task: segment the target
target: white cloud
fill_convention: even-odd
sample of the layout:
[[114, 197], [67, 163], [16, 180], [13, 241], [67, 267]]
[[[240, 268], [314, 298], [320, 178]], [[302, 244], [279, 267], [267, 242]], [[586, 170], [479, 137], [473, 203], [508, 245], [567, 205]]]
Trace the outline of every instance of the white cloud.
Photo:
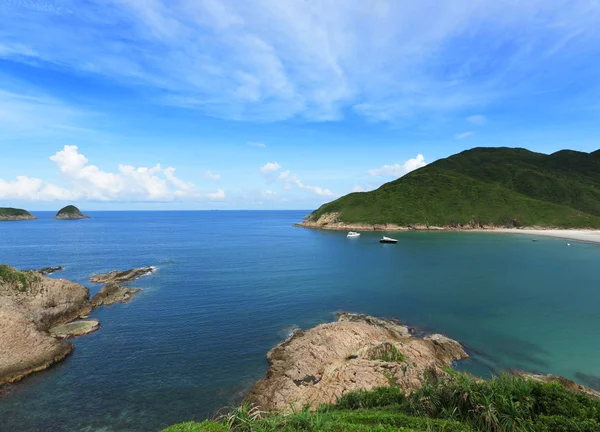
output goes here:
[[308, 190], [320, 196], [333, 196], [333, 193], [328, 189], [317, 186], [311, 186], [305, 184], [297, 178], [296, 174], [291, 174], [289, 170], [281, 173], [279, 178], [284, 181], [288, 189], [289, 189], [292, 184], [301, 189]]
[[267, 162], [265, 165], [260, 168], [260, 172], [265, 175], [270, 175], [281, 169], [281, 166], [276, 162]]
[[352, 192], [366, 192], [374, 189], [374, 187], [370, 184], [366, 184], [363, 186], [364, 185], [355, 184], [352, 189]]
[[260, 148], [265, 148], [268, 146], [264, 143], [260, 142], [248, 142], [247, 145], [250, 146]]
[[203, 177], [209, 179], [213, 180], [213, 181], [217, 182], [220, 180], [221, 176], [220, 174], [213, 173], [211, 172], [213, 171], [209, 170], [204, 173]]
[[542, 79], [548, 74], [574, 70], [582, 60], [597, 54], [599, 8], [592, 2], [549, 2], [544, 0], [489, 2], [462, 0], [450, 2], [412, 2], [388, 0], [365, 2], [360, 0], [302, 1], [266, 0], [231, 2], [175, 0], [116, 0], [109, 2], [91, 0], [84, 10], [76, 0], [62, 0], [59, 7], [48, 1], [3, 1], [0, 17], [0, 57], [28, 64], [51, 63], [88, 74], [96, 74], [136, 88], [144, 86], [154, 100], [200, 110], [209, 115], [229, 119], [273, 121], [298, 117], [314, 120], [336, 120], [349, 108], [371, 119], [388, 121], [478, 108], [519, 93], [530, 95], [536, 90], [554, 89], [561, 79]]
[[471, 123], [477, 125], [482, 125], [486, 123], [487, 123], [487, 118], [483, 115], [473, 115], [469, 117], [468, 116], [466, 120]]
[[211, 201], [220, 201], [225, 200], [226, 196], [224, 190], [220, 189], [213, 193], [208, 193], [207, 196]]
[[162, 168], [159, 163], [150, 168], [119, 164], [117, 172], [107, 172], [89, 163], [88, 159], [78, 151], [78, 146], [67, 145], [49, 159], [57, 165], [65, 187], [60, 186], [40, 179], [19, 175], [15, 181], [0, 180], [0, 199], [38, 200], [45, 201], [59, 200], [64, 201], [116, 201], [137, 202], [194, 201], [206, 198], [213, 200], [221, 200], [225, 198], [224, 191], [220, 189], [216, 192], [204, 196], [193, 183], [185, 181], [175, 176], [175, 167]]
[[392, 177], [397, 178], [402, 176], [414, 170], [426, 165], [425, 159], [423, 155], [419, 154], [414, 158], [412, 158], [401, 164], [398, 163], [390, 165], [385, 165], [381, 167], [376, 169], [372, 169], [368, 171], [371, 176], [386, 177]]
[[459, 139], [458, 140], [467, 138], [475, 134], [475, 132], [469, 131], [470, 132], [466, 132], [458, 134], [455, 137], [455, 139]]

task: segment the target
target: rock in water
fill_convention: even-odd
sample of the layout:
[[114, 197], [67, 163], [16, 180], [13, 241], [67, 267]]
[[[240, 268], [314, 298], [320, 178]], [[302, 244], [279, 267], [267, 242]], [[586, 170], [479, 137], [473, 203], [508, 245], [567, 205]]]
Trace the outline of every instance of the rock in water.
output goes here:
[[114, 270], [108, 273], [102, 274], [95, 274], [90, 277], [90, 281], [94, 283], [117, 284], [129, 282], [133, 281], [145, 275], [152, 273], [156, 268], [148, 265], [147, 267], [137, 268], [124, 271], [120, 272], [118, 270]]
[[58, 211], [54, 218], [57, 219], [71, 220], [76, 219], [85, 219], [90, 217], [85, 215], [78, 209], [78, 208], [72, 205], [67, 205], [69, 206], [64, 207]]
[[73, 322], [52, 327], [49, 330], [50, 335], [57, 338], [61, 339], [65, 339], [78, 336], [84, 335], [92, 332], [98, 329], [100, 325], [98, 320], [80, 320]]
[[88, 289], [79, 284], [64, 280], [47, 278], [40, 273], [32, 271], [21, 272], [7, 265], [0, 265], [0, 385], [18, 380], [33, 372], [45, 369], [66, 356], [73, 350], [73, 345], [67, 342], [60, 342], [48, 334], [47, 330], [51, 327], [71, 321], [91, 311]]
[[101, 305], [111, 305], [117, 303], [126, 303], [131, 299], [133, 295], [141, 291], [139, 288], [127, 288], [115, 283], [110, 284], [105, 286], [97, 293], [92, 298], [91, 303], [93, 307], [97, 307]]
[[321, 403], [333, 403], [344, 394], [359, 389], [367, 390], [394, 382], [407, 392], [419, 388], [423, 381], [425, 372], [429, 371], [442, 375], [446, 374], [445, 369], [452, 361], [469, 358], [467, 354], [459, 343], [442, 335], [429, 335], [424, 338], [413, 337], [409, 328], [394, 320], [384, 320], [370, 316], [344, 313], [338, 315], [338, 322], [320, 325], [307, 331], [299, 331], [269, 352], [267, 356], [269, 367], [266, 377], [253, 387], [245, 399], [263, 409], [280, 411], [300, 408], [309, 404], [316, 409]]

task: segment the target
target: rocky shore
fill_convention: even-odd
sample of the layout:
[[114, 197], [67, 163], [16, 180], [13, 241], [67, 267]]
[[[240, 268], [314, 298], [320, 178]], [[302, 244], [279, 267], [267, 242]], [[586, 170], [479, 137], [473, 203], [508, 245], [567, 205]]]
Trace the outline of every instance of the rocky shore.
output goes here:
[[96, 275], [98, 279], [110, 283], [90, 300], [89, 290], [82, 285], [62, 279], [46, 278], [47, 274], [61, 269], [61, 267], [49, 267], [38, 270], [20, 271], [6, 265], [0, 265], [0, 353], [0, 386], [17, 381], [34, 372], [42, 370], [63, 359], [74, 349], [73, 344], [61, 340], [86, 334], [99, 329], [100, 323], [96, 320], [81, 320], [91, 312], [93, 307], [127, 301], [140, 289], [122, 287], [114, 281], [123, 283], [137, 279], [140, 275], [148, 274], [151, 267], [129, 270], [125, 272], [112, 272], [107, 275]]
[[366, 390], [395, 383], [408, 392], [420, 387], [427, 371], [444, 375], [451, 362], [468, 358], [467, 353], [458, 342], [439, 334], [431, 334], [424, 337], [414, 337], [410, 328], [395, 320], [385, 320], [365, 315], [339, 313], [335, 323], [322, 324], [306, 331], [298, 331], [267, 354], [269, 368], [265, 378], [257, 383], [245, 398], [265, 410], [283, 410], [298, 409], [308, 404], [315, 408], [324, 403], [334, 403], [340, 396], [354, 390], [362, 389]]

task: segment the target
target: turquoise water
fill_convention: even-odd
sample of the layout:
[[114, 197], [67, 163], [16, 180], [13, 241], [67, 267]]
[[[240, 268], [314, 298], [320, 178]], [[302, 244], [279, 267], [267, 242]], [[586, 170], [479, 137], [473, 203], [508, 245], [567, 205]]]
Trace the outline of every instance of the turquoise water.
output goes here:
[[55, 275], [85, 284], [94, 293], [100, 288], [87, 281], [91, 273], [149, 265], [159, 266], [157, 273], [140, 279], [133, 285], [145, 288], [131, 303], [98, 309], [91, 314], [102, 322], [100, 331], [75, 340], [76, 350], [67, 360], [48, 370], [29, 377], [0, 397], [0, 431], [152, 431], [176, 422], [206, 418], [219, 408], [235, 402], [267, 371], [266, 352], [296, 327], [306, 328], [333, 319], [335, 311], [345, 310], [399, 318], [426, 331], [442, 332], [465, 343], [474, 357], [460, 367], [483, 374], [508, 368], [554, 373], [581, 381], [600, 376], [600, 270], [600, 247], [590, 244], [546, 238], [533, 243], [531, 237], [519, 235], [415, 232], [390, 234], [401, 240], [395, 245], [378, 244], [379, 234], [365, 233], [358, 239], [346, 239], [345, 233], [308, 230], [290, 226], [308, 213], [304, 211], [258, 212], [218, 212], [89, 212], [93, 219], [78, 221], [53, 221], [51, 213], [37, 213], [38, 221], [0, 223], [0, 261], [24, 269], [63, 264], [67, 269]]

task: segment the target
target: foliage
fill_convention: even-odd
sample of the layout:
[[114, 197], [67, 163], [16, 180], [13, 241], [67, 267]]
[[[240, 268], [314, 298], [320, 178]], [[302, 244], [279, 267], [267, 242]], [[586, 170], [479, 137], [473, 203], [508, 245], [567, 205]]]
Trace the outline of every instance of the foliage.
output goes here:
[[57, 212], [57, 216], [65, 214], [70, 215], [77, 215], [81, 213], [79, 209], [73, 205], [69, 205], [64, 207]]
[[6, 207], [0, 207], [0, 218], [5, 217], [16, 217], [31, 216], [31, 214], [27, 211], [23, 209], [19, 209]]
[[550, 155], [540, 154], [517, 148], [475, 148], [435, 162], [388, 183], [373, 191], [361, 193], [352, 193], [322, 206], [311, 215], [311, 220], [316, 220], [322, 215], [328, 213], [339, 213], [338, 217], [342, 222], [375, 224], [392, 223], [404, 226], [416, 225], [435, 226], [489, 225], [508, 226], [549, 226], [566, 228], [581, 227], [600, 227], [600, 151], [590, 154], [564, 150]]
[[37, 275], [20, 272], [9, 266], [5, 264], [0, 264], [0, 280], [8, 284], [15, 286], [16, 289], [22, 292], [26, 291], [30, 285], [31, 282], [39, 281], [40, 277]]
[[375, 349], [370, 358], [372, 360], [378, 360], [388, 362], [395, 362], [399, 363], [404, 360], [404, 356], [396, 347], [396, 346], [390, 343], [385, 343], [375, 348]]
[[400, 387], [383, 387], [367, 391], [356, 391], [342, 396], [336, 404], [322, 407], [315, 411], [305, 408], [287, 415], [262, 412], [250, 404], [246, 404], [217, 420], [200, 423], [186, 423], [169, 428], [165, 432], [278, 431], [342, 431], [359, 432], [424, 431], [446, 431], [451, 432], [478, 431], [585, 432], [600, 431], [600, 400], [582, 393], [574, 393], [557, 383], [544, 383], [504, 374], [489, 381], [478, 380], [467, 375], [456, 373], [441, 377], [430, 373], [420, 389], [405, 397]]

